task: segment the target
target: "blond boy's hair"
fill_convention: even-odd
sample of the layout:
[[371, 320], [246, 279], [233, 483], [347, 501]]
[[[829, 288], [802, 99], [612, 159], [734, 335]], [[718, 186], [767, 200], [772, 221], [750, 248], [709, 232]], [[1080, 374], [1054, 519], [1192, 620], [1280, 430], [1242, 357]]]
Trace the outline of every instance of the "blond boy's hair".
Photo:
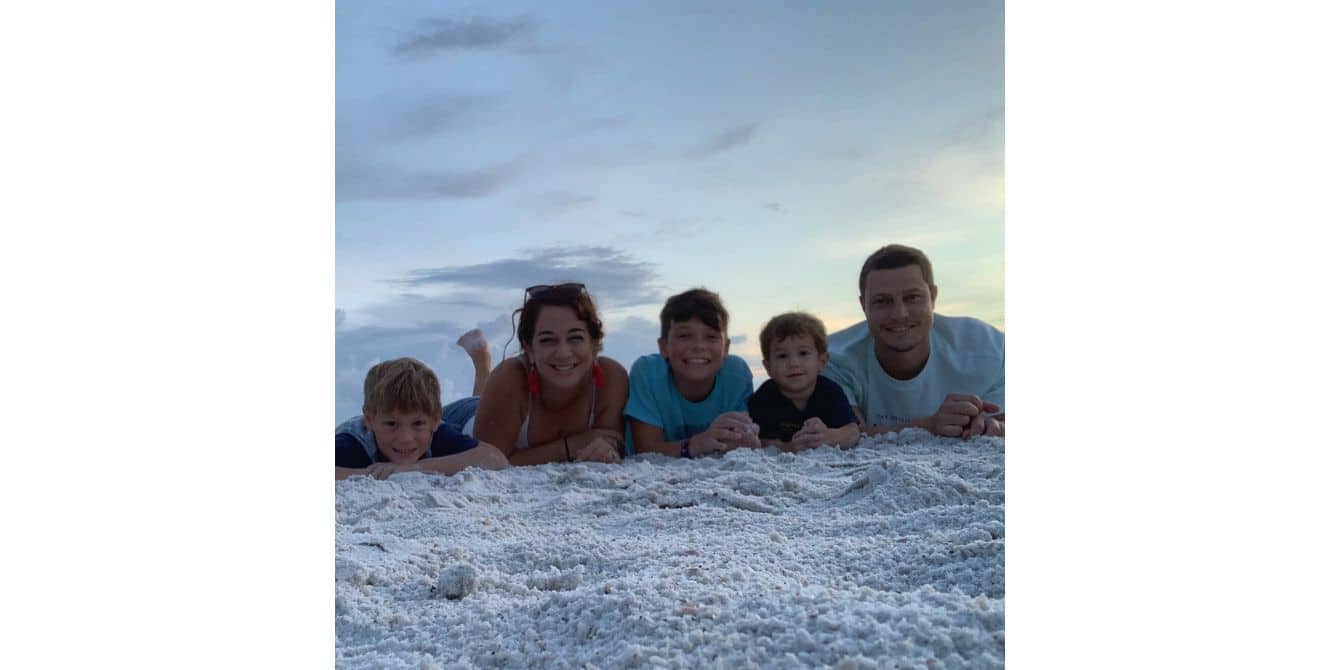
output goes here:
[[822, 322], [817, 318], [807, 313], [801, 312], [789, 312], [772, 318], [762, 329], [760, 337], [760, 344], [765, 361], [770, 358], [772, 344], [776, 341], [781, 341], [793, 336], [808, 335], [813, 339], [817, 354], [827, 353], [826, 330]]
[[370, 416], [380, 413], [396, 411], [403, 412], [422, 412], [431, 415], [442, 410], [440, 384], [432, 370], [416, 359], [406, 357], [378, 363], [369, 370], [365, 379], [363, 413]]

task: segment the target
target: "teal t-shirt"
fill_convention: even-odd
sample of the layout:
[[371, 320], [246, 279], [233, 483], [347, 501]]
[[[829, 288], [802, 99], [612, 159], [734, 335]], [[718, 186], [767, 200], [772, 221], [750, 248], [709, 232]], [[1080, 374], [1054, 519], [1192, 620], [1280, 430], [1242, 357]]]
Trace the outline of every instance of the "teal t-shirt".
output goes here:
[[[667, 360], [658, 354], [644, 355], [635, 361], [629, 374], [629, 398], [624, 411], [625, 417], [662, 428], [667, 440], [673, 441], [685, 439], [704, 431], [720, 414], [732, 411], [747, 411], [747, 400], [753, 390], [753, 378], [747, 362], [737, 356], [727, 356], [716, 376], [714, 386], [707, 398], [700, 402], [691, 402], [684, 398], [674, 386]], [[630, 425], [626, 437], [626, 454], [635, 454]]]
[[875, 345], [865, 321], [829, 336], [831, 359], [822, 373], [842, 386], [849, 402], [860, 409], [869, 424], [888, 425], [903, 423], [934, 414], [949, 393], [972, 394], [1000, 406], [1003, 413], [1005, 405], [1004, 333], [978, 319], [934, 314], [930, 335], [930, 356], [924, 369], [914, 379], [898, 380], [885, 373], [876, 358]]

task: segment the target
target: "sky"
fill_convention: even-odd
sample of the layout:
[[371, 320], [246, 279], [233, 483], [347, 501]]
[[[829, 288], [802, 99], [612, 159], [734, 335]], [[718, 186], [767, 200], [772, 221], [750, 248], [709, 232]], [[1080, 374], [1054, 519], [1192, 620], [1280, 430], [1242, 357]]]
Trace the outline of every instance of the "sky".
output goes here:
[[699, 285], [717, 291], [730, 313], [731, 353], [742, 356], [764, 381], [757, 335], [768, 318], [793, 309], [814, 313], [833, 332], [862, 320], [857, 283], [862, 260], [885, 243], [905, 243], [925, 250], [936, 268], [937, 313], [978, 317], [1004, 329], [1004, 28], [1001, 2], [765, 2], [698, 3], [340, 2], [336, 6], [336, 410], [341, 419], [359, 413], [363, 378], [371, 364], [401, 356], [419, 357], [440, 375], [445, 403], [470, 393], [471, 366], [454, 340], [468, 328], [482, 328], [493, 348], [495, 364], [516, 352], [511, 317], [529, 284], [582, 281], [596, 300], [607, 331], [603, 353], [630, 367], [638, 355], [656, 352], [659, 310], [668, 296]]

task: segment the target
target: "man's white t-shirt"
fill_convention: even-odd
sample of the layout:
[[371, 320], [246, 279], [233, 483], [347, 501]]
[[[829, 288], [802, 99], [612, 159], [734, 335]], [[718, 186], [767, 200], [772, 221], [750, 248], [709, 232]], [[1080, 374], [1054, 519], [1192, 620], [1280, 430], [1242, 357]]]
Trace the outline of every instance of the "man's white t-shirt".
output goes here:
[[822, 373], [842, 386], [850, 403], [861, 411], [868, 425], [895, 425], [932, 415], [937, 411], [947, 395], [953, 393], [972, 394], [1000, 406], [1002, 414], [1005, 406], [1004, 333], [983, 321], [969, 317], [954, 317], [935, 314], [930, 334], [930, 356], [924, 369], [913, 379], [899, 380], [888, 375], [879, 364], [867, 322], [863, 321], [830, 336], [830, 362]]

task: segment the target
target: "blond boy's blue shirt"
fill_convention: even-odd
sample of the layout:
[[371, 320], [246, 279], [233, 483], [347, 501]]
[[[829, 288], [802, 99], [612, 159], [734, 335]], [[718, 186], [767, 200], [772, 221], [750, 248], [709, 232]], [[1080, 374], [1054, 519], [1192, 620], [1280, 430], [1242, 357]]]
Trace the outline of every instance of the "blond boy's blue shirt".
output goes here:
[[[683, 440], [703, 431], [722, 413], [734, 411], [747, 411], [747, 400], [753, 390], [753, 379], [748, 364], [738, 356], [727, 356], [716, 376], [713, 390], [703, 401], [695, 403], [687, 400], [675, 388], [667, 359], [658, 354], [644, 355], [635, 361], [629, 373], [629, 397], [624, 413], [626, 417], [661, 428], [667, 441]], [[630, 426], [626, 435], [626, 453], [631, 456], [634, 452]]]

